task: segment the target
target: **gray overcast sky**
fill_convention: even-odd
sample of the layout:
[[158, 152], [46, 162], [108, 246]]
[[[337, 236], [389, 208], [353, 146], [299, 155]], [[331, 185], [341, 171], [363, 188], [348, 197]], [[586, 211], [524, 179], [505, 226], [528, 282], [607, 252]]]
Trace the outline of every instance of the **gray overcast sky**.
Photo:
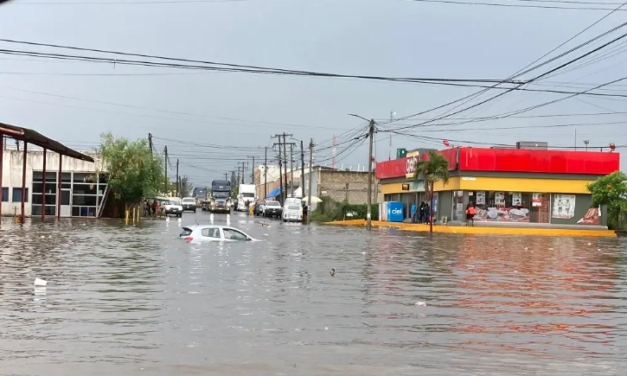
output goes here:
[[[560, 10], [459, 5], [396, 0], [266, 0], [163, 3], [119, 0], [16, 0], [0, 8], [0, 38], [253, 65], [352, 74], [411, 77], [506, 78], [608, 13], [588, 10]], [[352, 113], [383, 120], [394, 110], [398, 117], [414, 114], [479, 90], [416, 84], [235, 73], [195, 72], [168, 69], [46, 60], [41, 58], [0, 55], [0, 121], [35, 129], [78, 149], [96, 147], [102, 131], [130, 138], [146, 137], [151, 132], [159, 149], [167, 144], [173, 160], [181, 159], [181, 174], [188, 174], [196, 184], [207, 185], [250, 155], [263, 155], [263, 148], [272, 144], [271, 135], [284, 131], [299, 139], [326, 142], [336, 134], [340, 143], [347, 138], [341, 134], [364, 123], [346, 115]], [[576, 128], [578, 147], [588, 138], [591, 146], [626, 143], [625, 114], [590, 116], [512, 118], [445, 127], [422, 127], [419, 134], [442, 139], [509, 144], [522, 140], [547, 141], [554, 146], [575, 146], [575, 127], [536, 127], [554, 124], [589, 123]], [[626, 43], [618, 43], [586, 59], [586, 65], [530, 86], [535, 89], [583, 90], [620, 77], [625, 71]], [[591, 113], [625, 111], [624, 99], [580, 96], [517, 116]], [[491, 116], [559, 98], [566, 95], [516, 91], [453, 118]], [[367, 161], [366, 145], [342, 153], [347, 143], [338, 147], [338, 165], [355, 167]], [[566, 46], [563, 51], [619, 24], [626, 13], [619, 11]], [[393, 148], [438, 147], [439, 143], [394, 135]], [[258, 152], [254, 149], [219, 150], [162, 140], [158, 138], [197, 143], [262, 147]], [[388, 134], [378, 134], [376, 150], [378, 161], [388, 159]], [[88, 54], [54, 49], [0, 43], [0, 48]], [[627, 80], [606, 88], [606, 93], [624, 93]], [[317, 161], [330, 161], [330, 149], [315, 155]], [[413, 124], [442, 112], [437, 112], [400, 123]], [[542, 4], [546, 3], [498, 0], [506, 4]], [[101, 104], [95, 101], [142, 107], [146, 109]], [[547, 70], [555, 64], [530, 73], [527, 79]], [[198, 116], [168, 113], [163, 110], [190, 113]], [[604, 42], [625, 32], [620, 29]]]

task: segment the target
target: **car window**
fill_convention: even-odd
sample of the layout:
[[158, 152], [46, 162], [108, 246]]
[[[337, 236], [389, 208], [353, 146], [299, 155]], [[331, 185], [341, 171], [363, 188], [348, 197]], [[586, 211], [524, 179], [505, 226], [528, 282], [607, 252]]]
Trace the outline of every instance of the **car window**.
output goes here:
[[247, 236], [242, 233], [239, 231], [232, 229], [228, 229], [224, 228], [223, 230], [225, 239], [238, 240], [244, 241], [247, 240]]
[[288, 209], [291, 210], [297, 211], [301, 209], [301, 207], [299, 206], [288, 206]]
[[205, 228], [203, 229], [202, 229], [201, 233], [203, 237], [214, 238], [220, 238], [219, 228]]
[[192, 232], [192, 230], [190, 228], [186, 227], [182, 227], [182, 231], [180, 235], [181, 237], [185, 236], [189, 236]]

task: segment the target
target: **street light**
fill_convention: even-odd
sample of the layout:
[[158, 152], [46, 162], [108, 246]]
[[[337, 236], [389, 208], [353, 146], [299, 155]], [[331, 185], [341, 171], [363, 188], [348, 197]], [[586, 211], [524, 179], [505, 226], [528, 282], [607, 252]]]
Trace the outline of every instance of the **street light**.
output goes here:
[[359, 118], [369, 122], [369, 130], [368, 134], [369, 140], [368, 170], [368, 179], [367, 202], [367, 211], [366, 226], [369, 231], [371, 228], [371, 217], [372, 195], [372, 165], [373, 143], [373, 139], [375, 131], [375, 122], [373, 118], [369, 120], [359, 115], [353, 114], [348, 115]]
[[589, 140], [585, 140], [583, 141], [585, 145], [585, 149], [587, 152], [588, 148]]

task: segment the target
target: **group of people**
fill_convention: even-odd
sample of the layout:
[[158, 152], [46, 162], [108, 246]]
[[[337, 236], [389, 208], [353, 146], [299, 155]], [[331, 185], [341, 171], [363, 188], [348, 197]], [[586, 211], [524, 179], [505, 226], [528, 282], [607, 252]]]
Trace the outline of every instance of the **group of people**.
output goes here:
[[151, 203], [149, 199], [145, 199], [144, 202], [144, 213], [146, 217], [156, 217], [159, 212], [160, 212], [161, 206], [158, 201], [159, 200], [153, 199]]
[[431, 210], [429, 204], [423, 201], [420, 205], [418, 209], [413, 213], [412, 219], [412, 223], [420, 223], [429, 224], [431, 220]]

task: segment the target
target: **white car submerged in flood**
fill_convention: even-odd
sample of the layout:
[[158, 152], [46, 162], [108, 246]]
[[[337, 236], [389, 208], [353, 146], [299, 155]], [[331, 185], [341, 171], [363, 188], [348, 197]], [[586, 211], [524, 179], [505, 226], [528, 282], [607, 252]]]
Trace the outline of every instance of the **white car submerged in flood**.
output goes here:
[[188, 243], [215, 242], [219, 242], [223, 241], [227, 242], [238, 241], [259, 241], [240, 230], [229, 226], [213, 225], [196, 225], [194, 226], [188, 226], [182, 227], [182, 231], [180, 237]]

